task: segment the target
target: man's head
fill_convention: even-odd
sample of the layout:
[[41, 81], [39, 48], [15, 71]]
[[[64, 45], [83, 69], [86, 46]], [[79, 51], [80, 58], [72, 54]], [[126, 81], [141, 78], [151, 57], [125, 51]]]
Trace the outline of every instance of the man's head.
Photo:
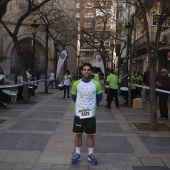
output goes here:
[[28, 72], [31, 72], [31, 68], [29, 66], [27, 69]]
[[69, 75], [70, 75], [70, 71], [68, 70], [66, 70], [66, 74]]
[[146, 70], [149, 71], [149, 67], [147, 67]]
[[92, 65], [89, 63], [84, 63], [82, 66], [81, 72], [83, 76], [83, 79], [88, 80], [91, 78], [92, 69]]
[[165, 69], [162, 69], [161, 71], [161, 75], [162, 77], [166, 77], [168, 73], [169, 72]]
[[110, 73], [113, 74], [114, 74], [114, 70], [112, 69], [110, 69]]

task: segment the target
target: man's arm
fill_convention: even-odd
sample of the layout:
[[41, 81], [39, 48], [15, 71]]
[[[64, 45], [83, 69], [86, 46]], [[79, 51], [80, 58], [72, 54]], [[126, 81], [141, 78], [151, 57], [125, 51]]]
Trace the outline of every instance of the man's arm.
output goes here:
[[98, 105], [102, 100], [103, 96], [103, 94], [102, 93], [96, 95], [96, 101]]
[[71, 94], [71, 96], [74, 103], [76, 100], [77, 95]]

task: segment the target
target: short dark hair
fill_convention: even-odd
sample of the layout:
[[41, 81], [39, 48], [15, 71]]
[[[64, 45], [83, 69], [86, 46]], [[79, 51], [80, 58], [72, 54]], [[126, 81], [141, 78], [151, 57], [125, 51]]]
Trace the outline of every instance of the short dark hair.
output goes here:
[[92, 71], [92, 65], [89, 63], [84, 63], [81, 68], [82, 71], [84, 66], [89, 66], [91, 69]]
[[69, 76], [70, 75], [70, 71], [68, 70], [66, 70], [66, 74], [67, 72]]

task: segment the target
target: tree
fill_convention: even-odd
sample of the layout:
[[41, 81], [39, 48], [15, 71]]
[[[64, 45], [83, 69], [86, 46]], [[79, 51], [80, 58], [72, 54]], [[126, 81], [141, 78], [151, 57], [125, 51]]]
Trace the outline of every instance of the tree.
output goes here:
[[[157, 124], [156, 105], [156, 97], [155, 93], [156, 87], [156, 67], [159, 54], [158, 55], [159, 51], [160, 43], [159, 43], [162, 26], [163, 22], [166, 18], [170, 16], [170, 9], [169, 11], [170, 5], [170, 1], [168, 0], [157, 0], [153, 1], [141, 0], [128, 1], [126, 2], [132, 4], [130, 5], [135, 5], [137, 10], [139, 10], [139, 12], [141, 15], [144, 21], [144, 29], [147, 42], [147, 52], [149, 60], [150, 72], [150, 87], [149, 85], [150, 91], [150, 129], [153, 130], [157, 130], [158, 126]], [[160, 16], [159, 18], [157, 27], [155, 35], [155, 42], [152, 47], [151, 43], [151, 39], [150, 41], [151, 34], [149, 31], [149, 21], [147, 21], [151, 18], [148, 18], [147, 14], [148, 7], [151, 5], [156, 5], [160, 6], [159, 11]]]
[[[115, 26], [116, 22], [115, 18], [116, 16], [115, 7], [111, 1], [96, 1], [94, 0], [89, 3], [85, 3], [83, 4], [84, 8], [80, 8], [80, 13], [84, 11], [88, 14], [92, 14], [91, 15], [87, 15], [84, 21], [80, 20], [80, 29], [81, 39], [80, 41], [85, 44], [89, 48], [94, 49], [95, 53], [99, 53], [102, 58], [105, 68], [105, 73], [107, 74], [106, 64], [107, 60], [111, 62], [112, 58], [110, 55], [110, 48], [109, 43], [115, 42], [115, 37], [116, 33]], [[108, 41], [108, 45], [104, 44]], [[113, 5], [113, 11], [111, 8]]]
[[[62, 1], [56, 0], [52, 0], [50, 3], [37, 11], [37, 16], [39, 16], [39, 20], [40, 26], [45, 26], [46, 28], [46, 33], [48, 33], [50, 37], [53, 41], [55, 51], [54, 54], [54, 63], [55, 61], [54, 68], [55, 73], [56, 71], [56, 64], [58, 60], [58, 56], [56, 54], [57, 49], [59, 45], [63, 47], [61, 48], [65, 49], [66, 46], [71, 45], [73, 39], [76, 37], [74, 29], [75, 27], [74, 28], [75, 25], [73, 21], [73, 18], [75, 18], [75, 12], [72, 11], [70, 2], [69, 5], [66, 0]], [[65, 68], [64, 66], [65, 70], [67, 66], [66, 63], [68, 62], [65, 62]], [[46, 87], [45, 90], [47, 93], [47, 86], [44, 87]], [[48, 70], [47, 67], [48, 67], [46, 64], [46, 70]], [[47, 78], [47, 71], [45, 77]]]
[[[25, 69], [24, 64], [24, 60], [22, 58], [21, 51], [17, 35], [18, 35], [19, 30], [22, 25], [23, 21], [28, 17], [30, 16], [30, 14], [34, 12], [41, 7], [50, 0], [45, 0], [40, 3], [35, 0], [28, 0], [23, 3], [21, 0], [20, 2], [16, 0], [17, 1], [11, 1], [11, 7], [9, 7], [9, 10], [13, 9], [14, 12], [17, 13], [17, 15], [12, 14], [15, 17], [16, 21], [16, 26], [15, 24], [14, 28], [15, 29], [11, 28], [10, 23], [8, 26], [8, 22], [3, 21], [3, 17], [0, 21], [1, 25], [2, 25], [9, 35], [13, 40], [16, 50], [19, 60], [21, 70], [22, 68], [23, 73], [23, 77], [25, 82], [27, 82], [26, 70]], [[28, 102], [28, 95], [27, 88], [28, 90], [28, 85], [25, 85], [24, 88], [24, 93], [23, 91], [24, 97], [24, 101], [27, 102]], [[16, 7], [18, 4], [19, 2], [22, 8], [22, 11], [18, 14], [18, 11], [16, 11]], [[10, 10], [9, 13], [11, 12]]]
[[0, 20], [1, 20], [3, 16], [6, 12], [8, 3], [12, 0], [0, 0]]

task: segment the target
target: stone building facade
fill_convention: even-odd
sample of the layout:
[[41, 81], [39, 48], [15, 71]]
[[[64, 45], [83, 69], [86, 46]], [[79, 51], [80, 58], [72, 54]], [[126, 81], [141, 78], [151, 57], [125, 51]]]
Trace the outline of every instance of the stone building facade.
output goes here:
[[[34, 16], [37, 20], [37, 18], [36, 14], [31, 14], [22, 24], [22, 25], [19, 30], [18, 34], [18, 38], [21, 50], [22, 58], [25, 62], [25, 68], [30, 67], [35, 68], [35, 72], [37, 71], [42, 73], [42, 75], [45, 71], [45, 66], [46, 62], [45, 57], [45, 52], [46, 44], [45, 39], [46, 33], [39, 30], [38, 31], [35, 38], [35, 59], [34, 61], [33, 54], [33, 36], [31, 32], [31, 26], [30, 26], [34, 19]], [[2, 25], [0, 25], [0, 65], [3, 69], [5, 75], [16, 74], [17, 70], [21, 67], [19, 62], [17, 53], [12, 39]], [[18, 18], [22, 15], [24, 4], [28, 2], [24, 0], [16, 1], [15, 0], [8, 4], [7, 11], [3, 18], [2, 19], [5, 24], [13, 31], [16, 25]], [[65, 46], [65, 48], [68, 52], [67, 64], [64, 65], [68, 68], [71, 72], [72, 73], [76, 71], [76, 65], [77, 65], [76, 61], [77, 57], [76, 48], [76, 37], [74, 41], [74, 38], [70, 44]], [[55, 63], [54, 56], [55, 50], [54, 45], [54, 41], [49, 36], [48, 45], [48, 70], [52, 69], [54, 70]], [[65, 4], [69, 7], [68, 11], [74, 12], [76, 13], [75, 7], [76, 8], [74, 0], [70, 2], [69, 0], [65, 0]], [[63, 50], [63, 46], [59, 44], [58, 49], [61, 50], [57, 52], [57, 56]], [[60, 71], [61, 77], [64, 73], [64, 68], [62, 68], [61, 73]], [[75, 16], [73, 13], [73, 17], [74, 15], [73, 21], [75, 20]]]

